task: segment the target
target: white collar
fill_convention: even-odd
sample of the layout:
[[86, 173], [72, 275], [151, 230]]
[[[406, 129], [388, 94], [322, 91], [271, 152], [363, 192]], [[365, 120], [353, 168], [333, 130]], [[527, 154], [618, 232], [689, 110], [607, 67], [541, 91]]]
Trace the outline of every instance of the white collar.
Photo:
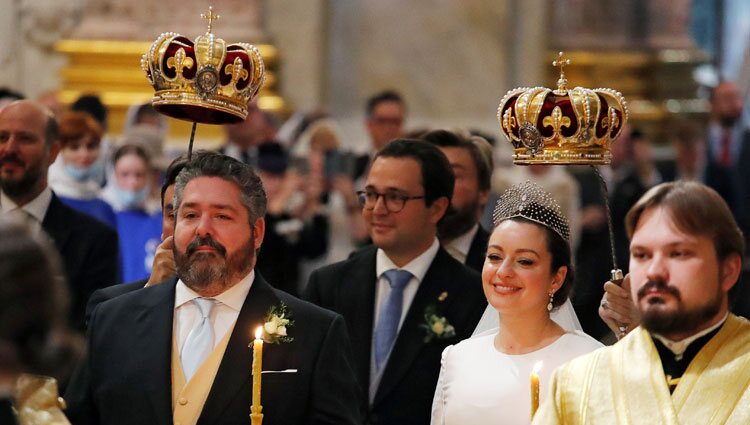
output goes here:
[[433, 260], [437, 253], [440, 246], [437, 238], [434, 238], [432, 245], [426, 250], [418, 256], [402, 267], [397, 267], [382, 249], [378, 248], [376, 255], [376, 278], [380, 278], [384, 272], [393, 269], [399, 269], [408, 271], [416, 278], [418, 282], [422, 281]]
[[[251, 287], [254, 281], [254, 269], [235, 285], [218, 295], [212, 298], [238, 312], [240, 311], [243, 305]], [[192, 300], [202, 296], [185, 285], [183, 281], [179, 279], [176, 286], [175, 293], [175, 309]]]
[[728, 312], [718, 323], [704, 330], [686, 338], [680, 341], [673, 341], [667, 338], [657, 334], [652, 334], [654, 338], [658, 339], [661, 342], [671, 351], [674, 353], [678, 361], [680, 360], [690, 344], [699, 338], [712, 332], [724, 324], [728, 316]]
[[[45, 189], [35, 198], [21, 207], [20, 208], [33, 217], [40, 223], [42, 223], [46, 214], [48, 208], [51, 202], [53, 193], [49, 187], [45, 187]], [[18, 205], [1, 191], [0, 192], [0, 210], [3, 214], [18, 208]]]
[[480, 225], [475, 224], [470, 230], [460, 236], [457, 237], [445, 244], [444, 245], [458, 251], [465, 257], [467, 256], [474, 238], [478, 231]]

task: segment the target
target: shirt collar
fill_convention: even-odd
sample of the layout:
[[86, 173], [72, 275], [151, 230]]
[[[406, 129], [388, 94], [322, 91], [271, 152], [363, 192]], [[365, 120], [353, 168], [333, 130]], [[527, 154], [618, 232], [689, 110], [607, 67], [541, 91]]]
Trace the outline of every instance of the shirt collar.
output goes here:
[[[42, 223], [52, 198], [53, 193], [49, 187], [45, 187], [45, 189], [35, 198], [20, 208], [33, 217], [40, 223]], [[0, 192], [0, 210], [3, 214], [9, 212], [19, 207], [16, 203], [1, 191]]]
[[[222, 293], [212, 298], [238, 312], [240, 311], [243, 305], [251, 287], [254, 281], [254, 270], [250, 270], [252, 271], [247, 275], [238, 283]], [[201, 297], [198, 293], [185, 285], [183, 281], [179, 279], [176, 286], [175, 293], [175, 310], [191, 300]]]
[[696, 340], [712, 332], [724, 324], [728, 316], [728, 312], [718, 323], [698, 333], [679, 341], [672, 341], [663, 336], [656, 334], [652, 334], [654, 338], [658, 339], [662, 344], [678, 357], [681, 357], [685, 352], [690, 344]]
[[378, 279], [382, 276], [384, 272], [393, 269], [399, 269], [408, 271], [421, 283], [434, 258], [440, 246], [437, 238], [434, 238], [432, 245], [425, 251], [408, 263], [402, 267], [397, 267], [382, 249], [378, 248], [376, 255], [376, 276]]
[[470, 230], [462, 235], [457, 237], [444, 245], [460, 252], [464, 257], [466, 257], [471, 247], [472, 242], [479, 228], [478, 224], [475, 224]]

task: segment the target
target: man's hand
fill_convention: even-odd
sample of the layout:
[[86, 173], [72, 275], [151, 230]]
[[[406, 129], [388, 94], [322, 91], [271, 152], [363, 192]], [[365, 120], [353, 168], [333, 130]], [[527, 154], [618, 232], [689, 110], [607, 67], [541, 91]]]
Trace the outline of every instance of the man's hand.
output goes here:
[[170, 277], [176, 275], [176, 267], [173, 252], [173, 236], [168, 236], [157, 248], [154, 257], [152, 268], [152, 272], [146, 285], [147, 287], [164, 281]]
[[604, 294], [598, 311], [601, 318], [620, 340], [623, 337], [640, 324], [640, 317], [637, 307], [631, 298], [630, 287], [630, 276], [626, 275], [621, 286], [609, 281], [604, 284]]

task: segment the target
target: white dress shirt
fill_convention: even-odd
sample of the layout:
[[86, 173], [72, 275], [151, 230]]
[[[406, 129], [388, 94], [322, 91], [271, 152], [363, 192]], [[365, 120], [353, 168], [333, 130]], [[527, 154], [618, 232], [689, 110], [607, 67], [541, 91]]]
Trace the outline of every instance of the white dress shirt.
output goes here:
[[[236, 321], [254, 280], [254, 270], [253, 270], [238, 283], [224, 292], [212, 298], [218, 301], [214, 306], [209, 317], [214, 333], [214, 349]], [[198, 307], [191, 301], [201, 296], [185, 285], [181, 279], [177, 282], [175, 293], [174, 327], [173, 331], [176, 342], [182, 356], [182, 350], [188, 335], [193, 328], [202, 319]]]
[[376, 275], [377, 279], [375, 313], [375, 317], [373, 323], [373, 331], [378, 323], [381, 308], [391, 290], [388, 279], [384, 275], [385, 272], [392, 269], [408, 270], [413, 276], [404, 289], [403, 296], [403, 305], [398, 330], [402, 324], [419, 287], [419, 286], [438, 251], [440, 245], [436, 237], [431, 246], [425, 251], [413, 260], [402, 267], [396, 266], [381, 248], [377, 250], [376, 259]]
[[[52, 190], [47, 186], [38, 196], [26, 204], [20, 207], [0, 190], [0, 215], [7, 218], [13, 217], [17, 220], [21, 220], [27, 223], [31, 228], [34, 235], [38, 235], [41, 231], [41, 226], [52, 199]], [[26, 213], [22, 215], [18, 213], [22, 211]], [[32, 220], [28, 220], [29, 216]]]
[[471, 247], [472, 242], [479, 228], [478, 224], [475, 224], [469, 231], [443, 245], [446, 251], [454, 258], [463, 264], [465, 264], [468, 253]]

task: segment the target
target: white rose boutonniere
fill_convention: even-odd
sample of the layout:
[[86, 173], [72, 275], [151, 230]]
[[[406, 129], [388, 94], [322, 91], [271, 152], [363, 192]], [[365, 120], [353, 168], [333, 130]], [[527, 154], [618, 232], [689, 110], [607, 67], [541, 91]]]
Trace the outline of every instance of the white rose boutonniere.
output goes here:
[[271, 307], [265, 318], [263, 328], [263, 340], [267, 343], [271, 344], [278, 343], [284, 343], [293, 341], [293, 337], [288, 336], [288, 328], [292, 327], [294, 323], [290, 318], [287, 306], [282, 302], [280, 305]]
[[426, 321], [419, 326], [424, 329], [425, 329], [426, 333], [424, 340], [425, 343], [428, 343], [434, 339], [440, 340], [452, 338], [456, 335], [455, 329], [445, 316], [437, 314], [437, 309], [434, 305], [430, 305], [425, 310], [424, 317]]

